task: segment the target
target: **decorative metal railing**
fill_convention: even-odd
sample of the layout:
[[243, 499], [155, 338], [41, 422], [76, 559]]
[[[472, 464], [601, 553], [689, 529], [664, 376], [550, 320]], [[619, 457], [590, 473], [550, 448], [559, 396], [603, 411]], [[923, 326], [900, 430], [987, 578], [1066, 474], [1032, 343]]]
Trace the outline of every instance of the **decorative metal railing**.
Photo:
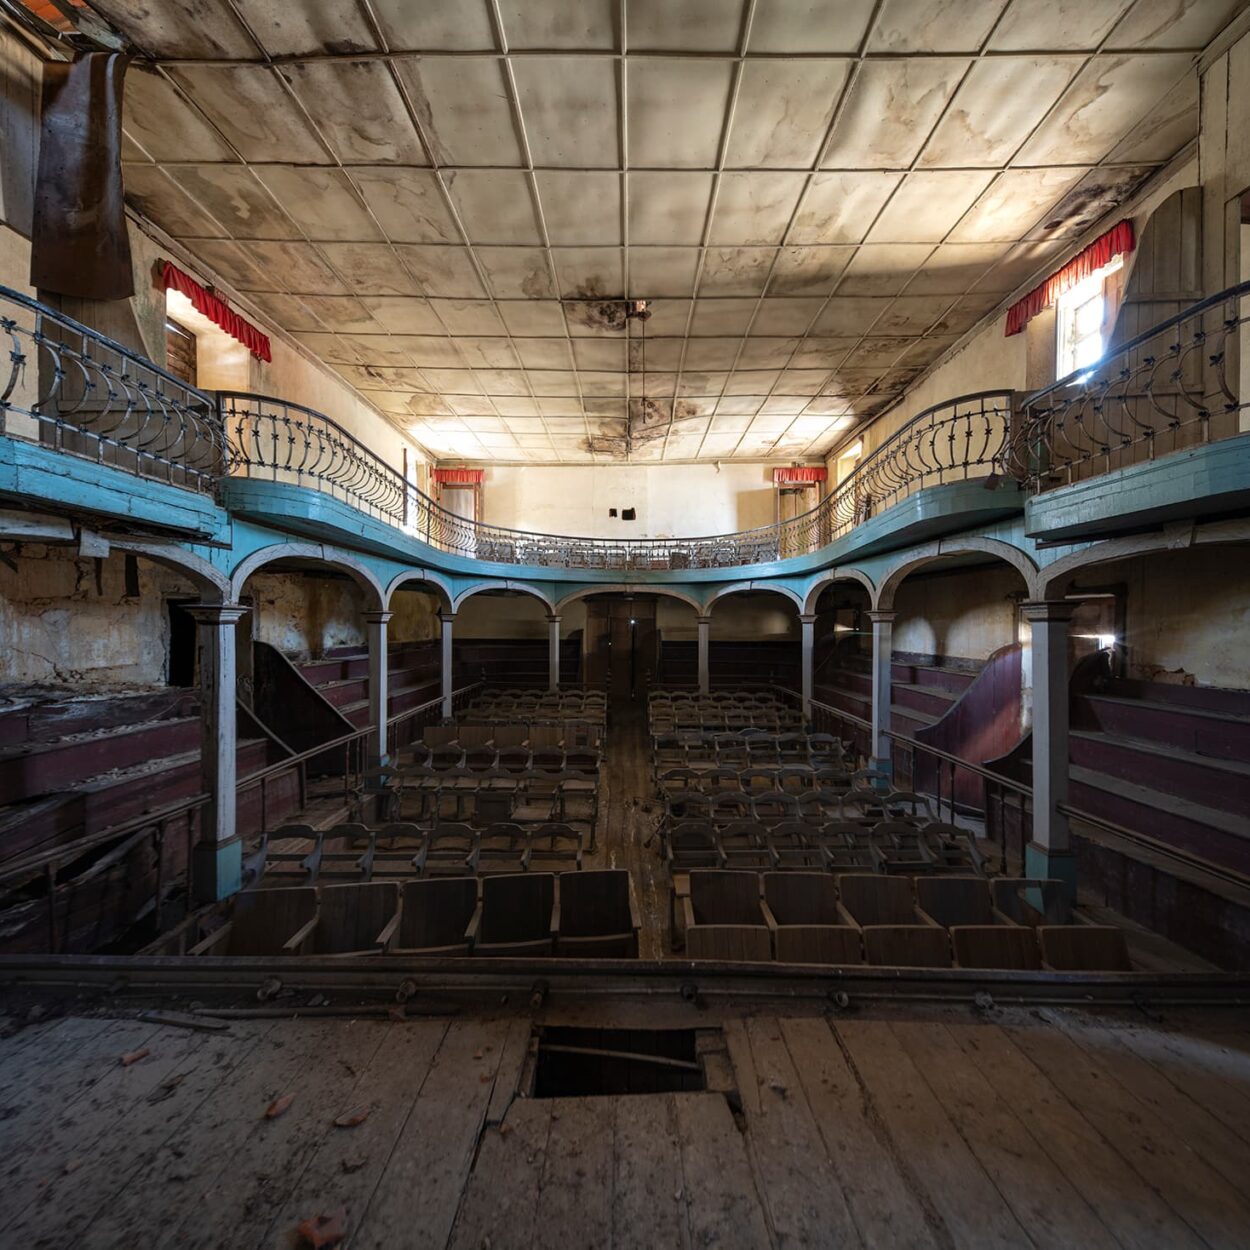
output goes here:
[[1250, 322], [1250, 283], [1244, 283], [1202, 301], [1119, 346], [1093, 366], [1026, 397], [1007, 461], [1012, 475], [1035, 491], [1043, 491], [1250, 430], [1250, 385], [1244, 385], [1246, 325]]
[[1001, 472], [1011, 424], [1011, 394], [992, 392], [958, 398], [918, 414], [863, 460], [851, 476], [817, 506], [798, 517], [748, 531], [706, 537], [608, 540], [527, 532], [470, 521], [447, 510], [406, 481], [397, 470], [324, 415], [297, 405], [240, 392], [219, 395], [234, 474], [306, 486], [329, 493], [421, 538], [438, 549], [496, 563], [567, 568], [640, 569], [707, 569], [766, 563], [819, 550], [881, 510], [923, 487]]
[[84, 458], [199, 491], [211, 492], [227, 465], [227, 446], [213, 396], [190, 386], [119, 343], [18, 292], [0, 286], [0, 334], [8, 343], [7, 369], [0, 358], [0, 432], [23, 437]]

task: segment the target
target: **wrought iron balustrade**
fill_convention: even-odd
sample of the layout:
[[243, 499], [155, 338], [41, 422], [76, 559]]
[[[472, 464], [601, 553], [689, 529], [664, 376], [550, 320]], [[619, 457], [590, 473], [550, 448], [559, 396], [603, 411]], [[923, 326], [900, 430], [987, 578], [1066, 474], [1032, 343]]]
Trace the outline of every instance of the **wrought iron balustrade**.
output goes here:
[[1250, 397], [1241, 381], [1247, 324], [1250, 320], [1250, 283], [1244, 283], [1202, 301], [1113, 349], [1100, 361], [1026, 397], [1008, 457], [1011, 474], [1037, 492], [1083, 480], [1246, 431]]
[[227, 446], [214, 397], [181, 381], [131, 349], [18, 292], [0, 286], [0, 332], [8, 347], [7, 367], [0, 359], [0, 433], [27, 439], [73, 455], [202, 492], [211, 492], [227, 465]]
[[961, 397], [918, 414], [869, 455], [837, 489], [814, 508], [797, 517], [756, 529], [706, 537], [609, 540], [528, 532], [472, 521], [453, 513], [404, 480], [401, 473], [326, 416], [308, 408], [255, 395], [223, 392], [218, 399], [230, 444], [232, 473], [322, 490], [408, 532], [441, 550], [489, 562], [543, 567], [630, 570], [697, 570], [761, 564], [815, 552], [883, 509], [921, 488], [1003, 471], [1002, 459], [1011, 426], [1011, 395], [1000, 391]]

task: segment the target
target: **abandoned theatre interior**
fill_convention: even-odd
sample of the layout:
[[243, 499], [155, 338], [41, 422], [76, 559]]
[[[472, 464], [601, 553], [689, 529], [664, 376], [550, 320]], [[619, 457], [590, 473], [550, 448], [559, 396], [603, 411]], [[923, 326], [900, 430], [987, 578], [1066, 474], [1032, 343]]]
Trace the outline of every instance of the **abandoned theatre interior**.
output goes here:
[[1238, 0], [0, 0], [0, 1245], [18, 1247], [1088, 1247], [1228, 1248], [1250, 1245], [1250, 9]]

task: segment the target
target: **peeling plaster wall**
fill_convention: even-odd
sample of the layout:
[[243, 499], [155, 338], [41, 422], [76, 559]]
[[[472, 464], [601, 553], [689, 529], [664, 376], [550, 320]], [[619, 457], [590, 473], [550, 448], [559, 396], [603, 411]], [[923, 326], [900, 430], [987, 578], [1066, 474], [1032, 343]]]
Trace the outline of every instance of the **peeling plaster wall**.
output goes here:
[[0, 283], [28, 294], [33, 294], [28, 282], [37, 139], [40, 110], [41, 63], [5, 30], [0, 30], [0, 206]]
[[0, 563], [0, 681], [6, 684], [52, 684], [97, 690], [165, 685], [167, 675], [169, 626], [164, 597], [196, 597], [193, 586], [175, 574], [143, 560], [139, 560], [139, 596], [126, 597], [124, 556], [114, 555], [104, 560], [78, 559], [69, 548], [24, 543], [17, 554], [17, 573]]
[[388, 637], [392, 644], [428, 641], [440, 637], [441, 625], [438, 615], [440, 609], [437, 597], [426, 592], [401, 590], [392, 596], [391, 609], [393, 614], [388, 626]]
[[1125, 616], [1126, 676], [1145, 680], [1250, 690], [1250, 559], [1246, 547], [1182, 549], [1096, 566], [1078, 575], [1073, 588], [1093, 588], [1122, 584], [1125, 588]]
[[[773, 523], [775, 502], [771, 466], [759, 462], [691, 465], [488, 466], [482, 490], [483, 521], [504, 527], [549, 533], [612, 539], [712, 535], [769, 525]], [[621, 510], [636, 508], [637, 520], [621, 520]], [[616, 519], [607, 515], [613, 506], [619, 511]]]
[[367, 637], [361, 595], [356, 585], [347, 579], [261, 572], [248, 579], [243, 593], [253, 601], [252, 637], [273, 646], [289, 656], [318, 657], [331, 648], [366, 645]]
[[894, 652], [916, 656], [984, 661], [998, 649], [1016, 641], [1016, 600], [1026, 588], [1017, 572], [1002, 565], [927, 575], [917, 573], [902, 581], [894, 605], [899, 614], [892, 630]]

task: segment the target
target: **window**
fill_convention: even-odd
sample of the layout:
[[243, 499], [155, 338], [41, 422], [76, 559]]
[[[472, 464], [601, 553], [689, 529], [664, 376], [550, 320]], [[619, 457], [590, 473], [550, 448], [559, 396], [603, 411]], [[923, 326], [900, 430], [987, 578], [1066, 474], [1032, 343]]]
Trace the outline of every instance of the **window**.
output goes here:
[[171, 318], [167, 318], [165, 325], [166, 337], [166, 368], [172, 374], [192, 386], [197, 385], [197, 341], [195, 335], [183, 325]]
[[1118, 282], [1112, 287], [1111, 279], [1122, 269], [1123, 260], [1118, 256], [1106, 266], [1085, 278], [1060, 296], [1058, 303], [1057, 330], [1057, 376], [1061, 378], [1094, 365], [1102, 358], [1117, 304]]

